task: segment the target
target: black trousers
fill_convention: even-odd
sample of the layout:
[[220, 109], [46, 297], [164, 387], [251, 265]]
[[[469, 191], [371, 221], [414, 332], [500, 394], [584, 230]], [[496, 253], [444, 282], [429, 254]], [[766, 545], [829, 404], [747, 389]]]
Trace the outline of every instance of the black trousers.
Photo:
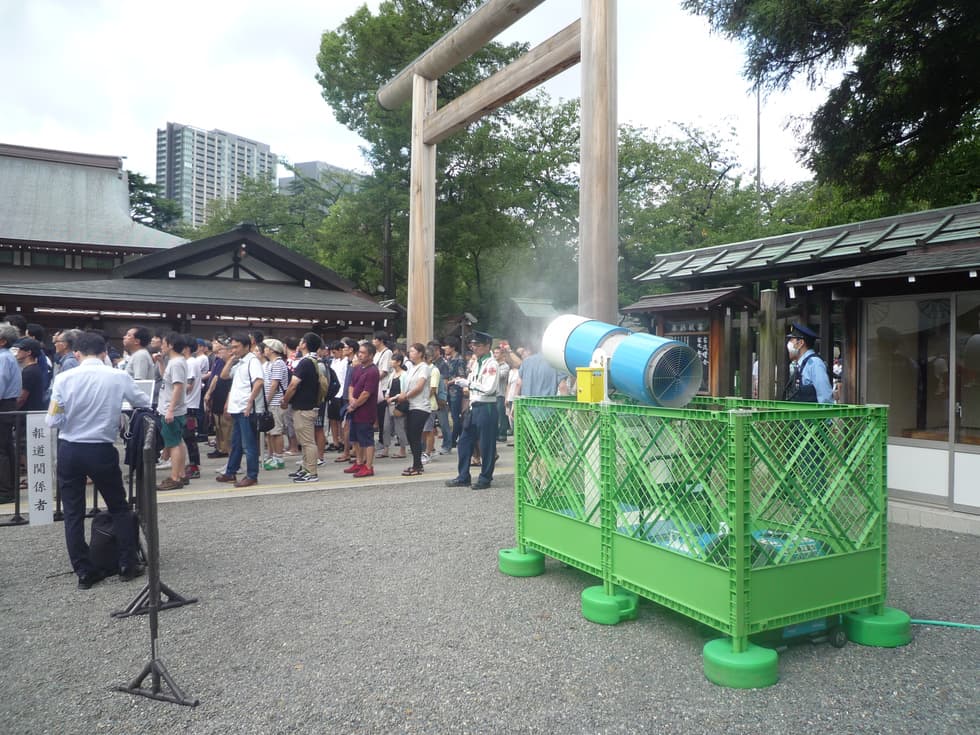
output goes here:
[[117, 540], [120, 568], [136, 565], [136, 540], [119, 464], [118, 450], [110, 443], [77, 443], [59, 440], [57, 473], [64, 517], [64, 524], [67, 549], [73, 570], [81, 577], [94, 571], [89, 560], [89, 551], [84, 534], [86, 476], [92, 478], [96, 488], [103, 498], [112, 516], [114, 533]]
[[[197, 437], [198, 424], [201, 415], [198, 410], [189, 408], [187, 411], [187, 422], [184, 430], [183, 439], [187, 449], [187, 465], [200, 465], [200, 451], [198, 446]], [[194, 428], [190, 428], [192, 424]]]
[[421, 461], [421, 457], [423, 449], [422, 440], [423, 430], [430, 414], [426, 411], [418, 409], [411, 409], [408, 413], [406, 420], [406, 432], [413, 458], [413, 468], [419, 470], [423, 470], [423, 465]]

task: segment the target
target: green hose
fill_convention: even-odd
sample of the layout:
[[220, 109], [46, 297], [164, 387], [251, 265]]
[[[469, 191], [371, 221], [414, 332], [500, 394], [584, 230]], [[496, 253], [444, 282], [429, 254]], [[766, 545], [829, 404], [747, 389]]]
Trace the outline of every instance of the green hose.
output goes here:
[[947, 627], [971, 629], [974, 630], [980, 630], [980, 625], [944, 621], [930, 620], [921, 620], [914, 619], [910, 620], [911, 624], [924, 625], [931, 625]]

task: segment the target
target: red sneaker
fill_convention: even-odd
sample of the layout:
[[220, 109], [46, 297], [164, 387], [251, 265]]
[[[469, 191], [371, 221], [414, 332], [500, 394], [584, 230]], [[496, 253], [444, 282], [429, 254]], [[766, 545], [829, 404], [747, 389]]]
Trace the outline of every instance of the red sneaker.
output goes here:
[[375, 475], [373, 468], [362, 465], [359, 470], [358, 470], [352, 475], [357, 478], [369, 477]]
[[344, 469], [343, 473], [354, 474], [365, 468], [365, 465], [355, 463]]

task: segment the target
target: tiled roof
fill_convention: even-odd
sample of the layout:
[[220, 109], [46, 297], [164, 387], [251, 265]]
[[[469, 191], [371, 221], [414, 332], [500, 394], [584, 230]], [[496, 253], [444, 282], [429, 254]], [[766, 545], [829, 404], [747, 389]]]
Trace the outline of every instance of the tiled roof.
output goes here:
[[957, 206], [741, 242], [659, 255], [649, 269], [634, 278], [639, 281], [660, 282], [697, 279], [743, 279], [755, 274], [781, 269], [792, 271], [822, 270], [836, 261], [841, 263], [877, 259], [885, 255], [902, 253], [929, 245], [975, 241], [980, 243], [980, 202]]
[[323, 318], [391, 318], [396, 314], [363, 295], [341, 290], [310, 288], [289, 284], [225, 279], [197, 280], [193, 279], [138, 278], [69, 282], [7, 284], [20, 299], [42, 300], [50, 306], [65, 304], [81, 309], [94, 307], [105, 308], [111, 304], [123, 310], [137, 304], [142, 310], [175, 311], [195, 310], [203, 313], [256, 314], [318, 319]]
[[172, 247], [187, 240], [136, 223], [129, 217], [129, 200], [127, 176], [118, 157], [83, 154], [0, 144], [0, 240], [11, 242], [35, 242], [74, 245], [87, 245], [147, 250]]
[[868, 281], [879, 279], [959, 272], [977, 272], [980, 267], [980, 247], [969, 247], [965, 248], [927, 249], [922, 251], [830, 271], [787, 281], [787, 285], [801, 286], [823, 284], [843, 283], [857, 280]]
[[751, 302], [752, 300], [744, 294], [741, 286], [735, 287], [708, 289], [699, 291], [679, 292], [644, 296], [637, 302], [620, 310], [625, 313], [630, 314], [663, 311], [673, 311], [687, 309], [706, 309], [717, 305], [734, 301]]

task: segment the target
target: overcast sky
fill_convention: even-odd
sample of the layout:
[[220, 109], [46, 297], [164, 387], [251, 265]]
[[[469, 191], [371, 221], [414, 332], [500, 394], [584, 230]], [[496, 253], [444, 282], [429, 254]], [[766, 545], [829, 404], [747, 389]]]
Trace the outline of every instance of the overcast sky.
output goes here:
[[[155, 133], [169, 121], [207, 129], [218, 128], [269, 144], [274, 152], [293, 162], [318, 160], [365, 171], [360, 138], [335, 121], [315, 79], [320, 33], [336, 28], [363, 0], [238, 0], [234, 2], [175, 0], [162, 4], [109, 0], [0, 0], [0, 139], [2, 143], [125, 156], [127, 167], [155, 180]], [[705, 21], [682, 12], [679, 0], [618, 0], [619, 120], [678, 136], [677, 121], [719, 131], [737, 129], [737, 153], [747, 177], [756, 165], [756, 101], [740, 72], [744, 61], [741, 47], [710, 33]], [[762, 100], [762, 172], [767, 183], [811, 178], [795, 161], [796, 135], [786, 124], [811, 112], [826, 94], [810, 91], [801, 82], [789, 92]], [[579, 16], [582, 0], [548, 0], [499, 38], [539, 43]], [[546, 89], [556, 98], [578, 97], [580, 76], [577, 66], [551, 81]]]

